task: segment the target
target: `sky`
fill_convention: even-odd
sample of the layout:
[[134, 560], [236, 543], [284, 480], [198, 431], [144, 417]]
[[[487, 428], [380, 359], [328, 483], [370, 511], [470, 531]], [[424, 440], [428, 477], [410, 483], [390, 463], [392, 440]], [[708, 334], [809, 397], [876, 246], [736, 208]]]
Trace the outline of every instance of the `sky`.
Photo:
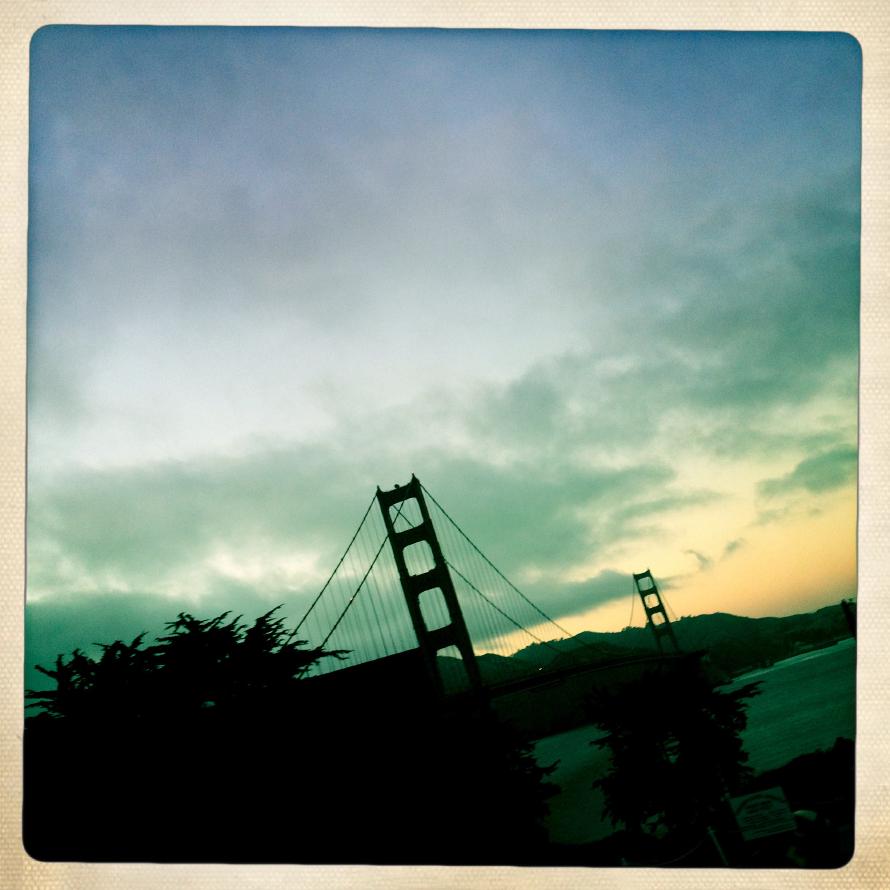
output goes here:
[[77, 646], [153, 630], [183, 608], [208, 617], [230, 608], [252, 617], [282, 602], [285, 616], [298, 619], [335, 564], [375, 490], [418, 477], [503, 572], [570, 632], [618, 630], [630, 620], [632, 573], [650, 568], [675, 614], [792, 615], [855, 596], [861, 55], [857, 42], [844, 34], [51, 27], [36, 32], [31, 48], [28, 348], [27, 660], [44, 662]]

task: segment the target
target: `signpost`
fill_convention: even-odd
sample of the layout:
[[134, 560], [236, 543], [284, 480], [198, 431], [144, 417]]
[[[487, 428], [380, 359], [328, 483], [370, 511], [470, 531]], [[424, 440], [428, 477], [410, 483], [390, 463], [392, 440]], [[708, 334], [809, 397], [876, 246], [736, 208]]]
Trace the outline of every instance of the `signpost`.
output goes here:
[[785, 795], [779, 786], [730, 799], [730, 805], [744, 840], [749, 841], [772, 835], [794, 831], [796, 824]]

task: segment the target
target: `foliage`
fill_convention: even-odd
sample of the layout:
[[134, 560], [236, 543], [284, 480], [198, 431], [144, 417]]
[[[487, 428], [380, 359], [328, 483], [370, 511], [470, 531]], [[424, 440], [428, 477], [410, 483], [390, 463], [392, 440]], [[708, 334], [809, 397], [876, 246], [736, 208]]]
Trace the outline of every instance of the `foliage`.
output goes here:
[[120, 641], [100, 645], [101, 655], [95, 660], [77, 648], [67, 661], [59, 654], [52, 670], [37, 665], [37, 669], [55, 681], [56, 689], [25, 692], [31, 707], [42, 707], [47, 715], [72, 721], [141, 720], [184, 714], [212, 707], [233, 710], [269, 706], [276, 697], [293, 688], [294, 681], [300, 679], [323, 657], [342, 657], [343, 652], [309, 648], [285, 628], [283, 618], [273, 616], [280, 606], [257, 618], [252, 625], [241, 624], [241, 616], [230, 619], [228, 611], [212, 619], [199, 619], [181, 612], [174, 621], [166, 623], [167, 634], [157, 638], [154, 645], [144, 646], [144, 632], [128, 643]]
[[727, 794], [735, 793], [751, 773], [740, 736], [747, 723], [747, 700], [758, 692], [756, 682], [732, 692], [722, 692], [712, 686], [691, 662], [677, 671], [657, 670], [616, 691], [598, 693], [592, 702], [595, 721], [607, 734], [593, 743], [610, 751], [612, 764], [610, 773], [593, 784], [605, 794], [604, 812], [615, 825], [622, 823], [630, 833], [685, 830], [709, 823]]

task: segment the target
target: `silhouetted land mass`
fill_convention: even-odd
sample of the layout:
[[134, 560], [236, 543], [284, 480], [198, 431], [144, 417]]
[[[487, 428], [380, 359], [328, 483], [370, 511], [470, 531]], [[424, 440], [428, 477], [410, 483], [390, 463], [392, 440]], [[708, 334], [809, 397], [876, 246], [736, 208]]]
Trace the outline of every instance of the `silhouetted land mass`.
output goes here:
[[[321, 658], [337, 658], [337, 653], [308, 648], [270, 612], [249, 626], [225, 615], [205, 621], [183, 613], [151, 647], [142, 638], [106, 645], [97, 660], [76, 652], [47, 670], [57, 687], [29, 694], [44, 710], [25, 722], [24, 842], [32, 857], [50, 860], [137, 861], [448, 863], [511, 862], [540, 857], [546, 838], [541, 822], [551, 788], [526, 745], [495, 722], [477, 701], [459, 697], [446, 708], [435, 706], [428, 690], [388, 685], [386, 661], [350, 687], [327, 677], [306, 679], [306, 670]], [[396, 662], [392, 677], [422, 678], [422, 665]]]
[[[730, 691], [714, 686], [691, 656], [672, 663], [656, 662], [619, 689], [598, 688], [588, 701], [591, 722], [605, 732], [589, 743], [610, 752], [608, 772], [592, 784], [604, 795], [603, 815], [610, 820], [615, 831], [602, 841], [578, 845], [552, 844], [548, 852], [551, 864], [568, 865], [694, 867], [772, 867], [837, 868], [847, 863], [854, 852], [854, 745], [851, 739], [838, 738], [831, 749], [800, 756], [779, 768], [757, 773], [750, 768], [742, 742], [749, 700], [760, 693], [760, 680]], [[794, 829], [752, 840], [743, 838], [728, 799], [778, 787], [782, 790], [794, 815]]]
[[[486, 685], [501, 683], [530, 676], [536, 673], [538, 669], [535, 664], [515, 656], [509, 657], [489, 653], [477, 656], [477, 663], [482, 681]], [[439, 655], [438, 660], [439, 670], [446, 688], [458, 688], [465, 680], [465, 669], [458, 658]]]
[[[719, 802], [712, 812], [712, 828], [729, 865], [735, 868], [837, 868], [846, 864], [854, 853], [854, 803], [855, 769], [853, 740], [838, 738], [832, 749], [799, 756], [780, 768], [753, 776], [741, 785], [741, 794], [778, 787], [782, 789], [795, 816], [796, 830], [749, 841], [742, 838], [728, 804]], [[701, 820], [696, 819], [687, 829], [667, 832], [659, 829], [657, 821], [652, 822], [642, 831], [635, 825], [617, 831], [601, 841], [577, 845], [553, 845], [549, 851], [553, 864], [566, 865], [693, 867], [721, 867], [725, 864]]]
[[[309, 647], [271, 611], [249, 625], [226, 614], [208, 620], [181, 613], [150, 646], [142, 636], [105, 645], [96, 659], [77, 651], [44, 670], [56, 687], [27, 694], [40, 711], [25, 721], [24, 841], [31, 856], [45, 860], [446, 864], [717, 865], [706, 829], [714, 825], [739, 865], [840, 865], [852, 850], [852, 750], [841, 742], [820, 760], [801, 758], [774, 774], [752, 775], [739, 739], [756, 683], [730, 693], [717, 691], [695, 654], [652, 664], [638, 678], [594, 691], [576, 717], [604, 727], [613, 769], [598, 782], [617, 831], [605, 842], [568, 849], [548, 842], [543, 822], [552, 788], [526, 741], [496, 719], [483, 697], [462, 695], [439, 699], [428, 686], [420, 651], [410, 651], [355, 668], [309, 678], [311, 666], [342, 654]], [[748, 619], [719, 613], [675, 622], [676, 634], [684, 650], [709, 650], [712, 663], [732, 674], [850, 634], [840, 606], [813, 613], [781, 619]], [[512, 658], [480, 657], [483, 678], [514, 679], [580, 661], [607, 661], [653, 650], [649, 629], [627, 629], [619, 634], [581, 634], [583, 653], [573, 641], [530, 647]], [[800, 837], [747, 846], [734, 835], [724, 796], [764, 787], [763, 782], [783, 785], [794, 807], [812, 808], [819, 817]], [[446, 686], [457, 665], [440, 658]]]
[[[686, 651], [706, 650], [713, 668], [730, 676], [765, 666], [803, 651], [830, 644], [852, 634], [841, 605], [831, 605], [814, 612], [784, 617], [747, 618], [726, 613], [716, 613], [682, 618], [672, 624], [679, 646]], [[523, 662], [547, 669], [578, 661], [589, 661], [652, 652], [654, 644], [650, 628], [634, 627], [611, 633], [583, 632], [570, 639], [553, 641], [546, 646], [537, 643], [520, 650], [514, 657]], [[578, 642], [588, 644], [586, 649], [579, 648]]]

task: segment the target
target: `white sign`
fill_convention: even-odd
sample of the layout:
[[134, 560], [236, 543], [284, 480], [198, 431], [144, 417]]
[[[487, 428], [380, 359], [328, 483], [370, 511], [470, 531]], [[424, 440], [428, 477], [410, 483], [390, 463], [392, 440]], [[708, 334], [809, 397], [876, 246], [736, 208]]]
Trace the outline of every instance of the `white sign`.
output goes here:
[[745, 840], [752, 840], [771, 835], [795, 830], [796, 824], [786, 798], [781, 788], [775, 787], [770, 789], [730, 799], [730, 803], [738, 825]]

